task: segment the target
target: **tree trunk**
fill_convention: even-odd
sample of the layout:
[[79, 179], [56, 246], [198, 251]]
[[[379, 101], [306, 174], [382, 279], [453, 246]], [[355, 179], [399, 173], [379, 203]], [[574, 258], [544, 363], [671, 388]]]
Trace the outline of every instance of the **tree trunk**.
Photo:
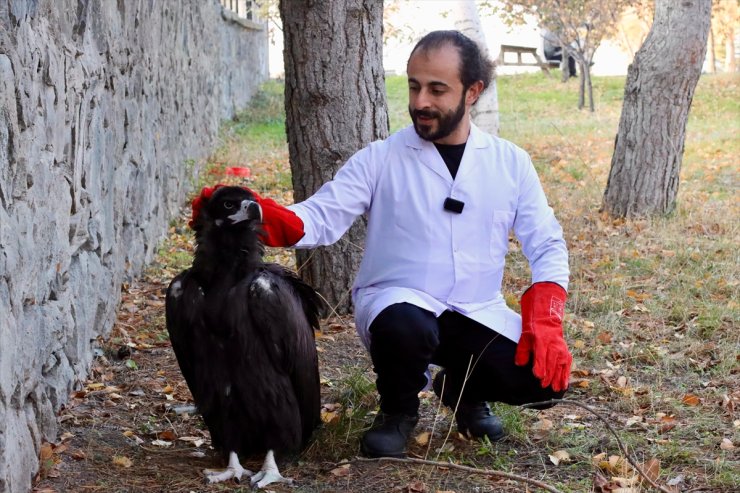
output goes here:
[[585, 104], [585, 98], [586, 76], [586, 72], [587, 68], [585, 63], [579, 60], [579, 66], [580, 70], [579, 77], [579, 90], [578, 109], [580, 110], [584, 108]]
[[609, 176], [603, 199], [603, 209], [613, 216], [626, 217], [667, 214], [675, 208], [688, 114], [705, 57], [710, 20], [711, 0], [656, 0], [654, 21], [650, 32], [629, 68], [625, 87], [623, 107]]
[[[499, 113], [495, 75], [489, 87], [480, 96], [472, 111], [472, 118], [476, 125], [488, 133], [498, 136], [499, 130]], [[485, 34], [481, 25], [475, 0], [457, 0], [456, 5], [456, 14], [455, 27], [478, 44], [485, 55], [489, 56]]]
[[736, 71], [736, 67], [735, 48], [734, 39], [732, 35], [726, 37], [725, 44], [725, 72], [729, 73], [733, 73]]
[[709, 73], [716, 74], [716, 65], [715, 46], [715, 42], [713, 29], [710, 24], [710, 29], [708, 34], [709, 38], [707, 58], [709, 67], [708, 68]]
[[[279, 6], [283, 24], [284, 42], [286, 125], [295, 201], [301, 201], [312, 195], [324, 182], [331, 180], [340, 166], [358, 150], [372, 141], [387, 137], [389, 128], [382, 61], [382, 0], [281, 0]], [[339, 314], [351, 312], [350, 289], [362, 256], [366, 222], [363, 216], [335, 245], [310, 251], [300, 250], [296, 254], [301, 277], [317, 289]]]
[[588, 99], [589, 109], [590, 112], [595, 112], [595, 106], [594, 102], [593, 93], [592, 81], [590, 71], [591, 65], [590, 60], [586, 60], [588, 61], [582, 65], [582, 72], [583, 72], [585, 88]]
[[571, 76], [570, 72], [569, 63], [569, 55], [564, 46], [561, 46], [561, 59], [560, 63], [561, 75], [561, 82], [567, 82]]

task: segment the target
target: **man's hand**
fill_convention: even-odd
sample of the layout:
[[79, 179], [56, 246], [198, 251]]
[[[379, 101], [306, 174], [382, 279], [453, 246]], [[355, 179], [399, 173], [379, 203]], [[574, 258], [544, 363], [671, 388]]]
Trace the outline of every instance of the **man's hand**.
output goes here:
[[259, 235], [265, 245], [273, 247], [285, 247], [294, 245], [305, 235], [303, 222], [294, 212], [279, 204], [270, 198], [260, 197], [256, 192], [249, 190], [259, 204], [262, 210], [262, 226], [263, 234]]
[[515, 364], [521, 366], [526, 365], [530, 360], [530, 356], [534, 357], [533, 373], [541, 382], [543, 388], [550, 386], [557, 392], [567, 389], [572, 361], [572, 357], [563, 336], [562, 324], [566, 297], [566, 291], [558, 284], [551, 282], [540, 282], [532, 285], [524, 294], [521, 300], [522, 322], [522, 334], [515, 353]]

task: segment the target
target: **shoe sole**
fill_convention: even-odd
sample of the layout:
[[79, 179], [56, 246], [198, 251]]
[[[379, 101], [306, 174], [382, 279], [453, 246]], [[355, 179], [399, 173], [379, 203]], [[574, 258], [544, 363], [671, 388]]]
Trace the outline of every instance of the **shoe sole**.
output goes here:
[[368, 450], [364, 446], [364, 444], [361, 444], [360, 450], [363, 455], [369, 458], [381, 458], [385, 457], [394, 458], [406, 458], [406, 452], [407, 451], [403, 450], [399, 452], [391, 453], [380, 453]]
[[476, 436], [469, 432], [469, 430], [458, 427], [458, 432], [467, 437], [477, 439], [482, 439], [486, 436], [489, 438], [489, 441], [494, 442], [499, 441], [506, 437], [506, 433], [502, 432], [494, 437], [489, 437], [491, 436], [486, 435]]

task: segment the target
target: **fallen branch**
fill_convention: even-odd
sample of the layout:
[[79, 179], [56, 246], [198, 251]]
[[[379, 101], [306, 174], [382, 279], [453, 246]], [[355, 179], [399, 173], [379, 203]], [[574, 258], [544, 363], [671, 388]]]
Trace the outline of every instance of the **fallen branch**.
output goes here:
[[585, 409], [602, 421], [615, 438], [619, 448], [633, 468], [654, 488], [664, 493], [674, 493], [674, 492], [657, 484], [646, 474], [629, 453], [626, 446], [624, 445], [615, 429], [611, 425], [606, 418], [603, 417], [593, 409], [586, 405], [577, 401], [566, 399], [553, 399], [545, 401], [524, 404], [520, 406], [525, 408], [556, 404], [570, 404]]
[[390, 457], [372, 458], [361, 458], [357, 457], [349, 462], [376, 462], [381, 461], [401, 463], [429, 465], [442, 468], [449, 468], [461, 470], [466, 472], [504, 478], [520, 482], [526, 483], [552, 493], [562, 493], [561, 491], [540, 481], [530, 478], [510, 473], [494, 470], [482, 469], [451, 463], [412, 458], [394, 458]]

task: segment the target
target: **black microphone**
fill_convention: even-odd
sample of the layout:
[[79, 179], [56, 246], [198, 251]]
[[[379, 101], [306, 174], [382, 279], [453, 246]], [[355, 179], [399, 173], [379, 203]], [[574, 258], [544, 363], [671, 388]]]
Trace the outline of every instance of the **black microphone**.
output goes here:
[[465, 204], [464, 202], [449, 197], [445, 199], [443, 206], [445, 210], [458, 214], [462, 212]]

